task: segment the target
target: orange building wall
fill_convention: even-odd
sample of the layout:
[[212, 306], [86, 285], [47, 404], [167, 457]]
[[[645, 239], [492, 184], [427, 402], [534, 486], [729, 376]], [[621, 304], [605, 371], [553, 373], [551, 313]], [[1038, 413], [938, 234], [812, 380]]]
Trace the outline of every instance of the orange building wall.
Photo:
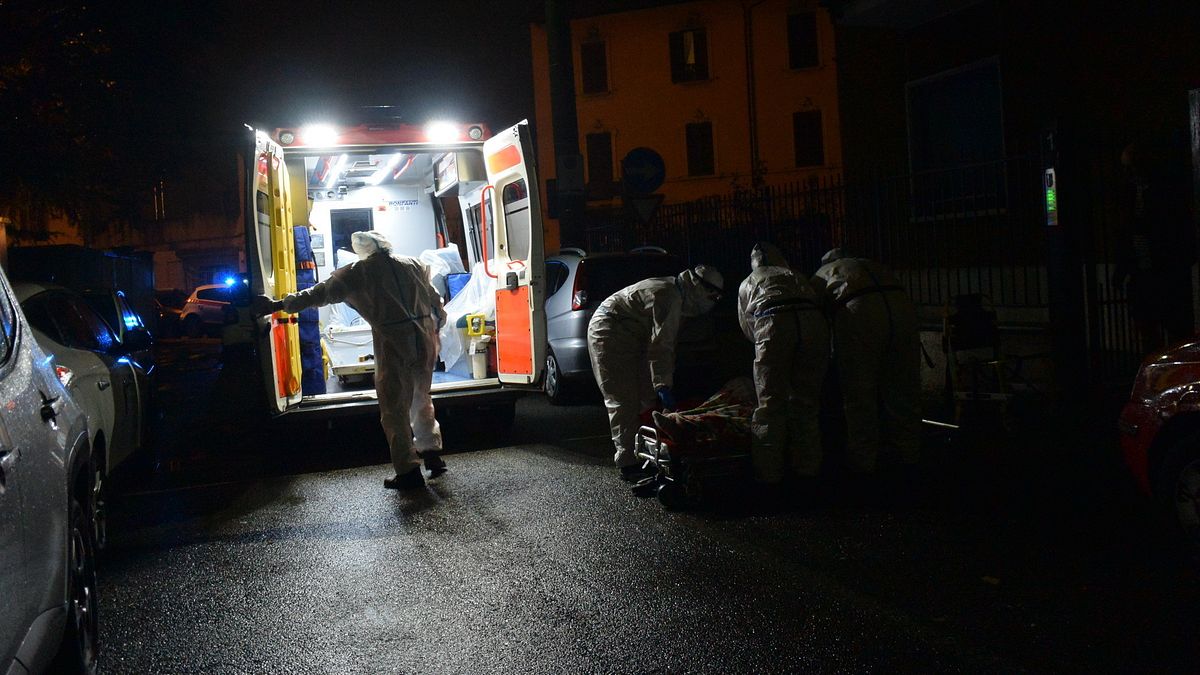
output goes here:
[[[749, 187], [751, 170], [744, 14], [741, 4], [719, 0], [705, 0], [664, 7], [574, 20], [571, 24], [580, 153], [586, 154], [585, 134], [608, 130], [612, 136], [615, 179], [620, 180], [620, 159], [635, 146], [651, 147], [664, 157], [667, 179], [659, 191], [667, 204], [729, 193], [736, 182]], [[815, 174], [825, 175], [841, 165], [833, 27], [828, 12], [812, 3], [793, 0], [767, 0], [753, 8], [754, 69], [760, 160], [765, 164], [767, 185], [798, 181]], [[540, 176], [544, 179], [555, 177], [546, 33], [543, 25], [531, 26], [531, 38]], [[707, 29], [709, 80], [674, 84], [670, 76], [669, 33], [698, 25]], [[786, 15], [798, 8], [816, 11], [821, 66], [793, 71], [788, 66]], [[825, 167], [799, 169], [794, 166], [792, 113], [819, 107], [824, 127]], [[716, 176], [687, 177], [685, 124], [703, 120], [712, 122]], [[610, 92], [582, 95], [579, 43], [596, 35], [607, 43]], [[557, 247], [557, 223], [547, 219], [547, 250]]]

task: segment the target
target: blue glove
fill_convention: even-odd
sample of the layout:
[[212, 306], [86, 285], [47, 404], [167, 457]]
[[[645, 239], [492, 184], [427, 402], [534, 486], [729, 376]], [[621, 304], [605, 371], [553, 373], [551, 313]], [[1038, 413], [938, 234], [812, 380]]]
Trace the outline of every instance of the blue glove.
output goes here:
[[656, 392], [658, 398], [665, 410], [673, 410], [677, 407], [675, 398], [670, 388], [668, 387], [662, 387], [656, 390]]

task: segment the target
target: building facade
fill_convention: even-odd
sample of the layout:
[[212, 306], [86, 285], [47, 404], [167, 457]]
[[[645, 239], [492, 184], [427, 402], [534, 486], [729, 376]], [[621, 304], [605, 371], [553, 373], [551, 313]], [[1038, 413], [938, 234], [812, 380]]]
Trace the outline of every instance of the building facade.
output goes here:
[[[814, 1], [774, 0], [741, 3], [724, 0], [703, 0], [617, 13], [591, 15], [570, 20], [578, 140], [583, 167], [584, 191], [589, 209], [621, 208], [626, 199], [629, 176], [623, 174], [622, 161], [633, 149], [650, 149], [662, 158], [663, 181], [656, 191], [668, 204], [727, 194], [738, 188], [800, 182], [838, 170], [842, 161], [833, 27], [828, 12]], [[531, 46], [538, 141], [538, 171], [548, 183], [543, 198], [552, 200], [556, 177], [546, 25], [531, 25]], [[551, 216], [546, 235], [548, 251], [559, 244], [553, 209], [543, 204]]]

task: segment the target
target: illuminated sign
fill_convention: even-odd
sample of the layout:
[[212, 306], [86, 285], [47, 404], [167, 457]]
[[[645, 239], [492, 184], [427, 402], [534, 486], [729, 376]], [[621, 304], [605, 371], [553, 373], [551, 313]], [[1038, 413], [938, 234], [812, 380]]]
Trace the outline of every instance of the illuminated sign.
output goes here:
[[1044, 183], [1047, 226], [1054, 227], [1058, 226], [1057, 192], [1055, 168], [1049, 168], [1045, 170], [1044, 179]]

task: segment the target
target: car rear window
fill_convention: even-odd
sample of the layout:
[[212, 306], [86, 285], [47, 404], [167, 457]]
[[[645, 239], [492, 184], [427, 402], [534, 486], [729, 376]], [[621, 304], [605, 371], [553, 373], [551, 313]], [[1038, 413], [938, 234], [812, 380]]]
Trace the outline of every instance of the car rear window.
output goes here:
[[196, 295], [199, 300], [205, 300], [225, 302], [229, 302], [229, 292], [227, 288], [221, 287], [219, 288], [201, 289], [196, 292]]
[[674, 276], [682, 270], [681, 262], [673, 256], [641, 254], [623, 256], [586, 258], [581, 264], [586, 264], [586, 276], [589, 294], [594, 298], [601, 300], [622, 289], [639, 281], [653, 277]]

